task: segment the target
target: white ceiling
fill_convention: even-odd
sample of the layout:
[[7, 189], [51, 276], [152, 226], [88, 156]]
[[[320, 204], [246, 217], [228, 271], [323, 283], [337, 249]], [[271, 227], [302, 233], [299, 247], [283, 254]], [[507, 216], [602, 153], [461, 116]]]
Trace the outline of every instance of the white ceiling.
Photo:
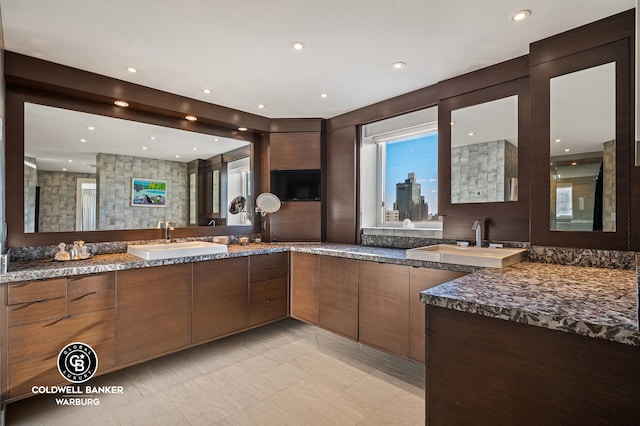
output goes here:
[[[454, 0], [440, 1], [418, 0], [322, 0], [255, 0], [233, 1], [197, 0], [0, 0], [5, 46], [9, 50], [216, 104], [269, 117], [331, 117], [477, 69], [526, 54], [529, 43], [634, 7], [636, 0]], [[530, 18], [517, 24], [509, 18], [520, 9], [532, 9]], [[297, 53], [289, 47], [294, 40], [306, 43], [306, 49]], [[405, 61], [405, 69], [393, 70], [390, 65], [396, 61]], [[133, 75], [125, 70], [130, 65], [139, 71]], [[204, 88], [211, 89], [211, 94], [202, 93]]]

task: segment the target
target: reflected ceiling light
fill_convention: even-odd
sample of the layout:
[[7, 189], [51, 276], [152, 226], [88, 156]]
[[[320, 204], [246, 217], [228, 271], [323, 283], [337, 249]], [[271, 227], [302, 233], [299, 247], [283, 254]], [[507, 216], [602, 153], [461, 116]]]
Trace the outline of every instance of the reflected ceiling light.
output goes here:
[[180, 155], [176, 155], [175, 158], [180, 158]]
[[246, 131], [248, 130], [247, 127], [238, 127], [238, 130], [241, 131]]
[[475, 132], [469, 132], [468, 135], [470, 136], [474, 136], [475, 134]]
[[95, 130], [95, 127], [93, 126], [88, 126], [87, 129], [93, 131], [91, 130]]
[[207, 88], [203, 89], [203, 93], [208, 94], [212, 93], [211, 92], [211, 90], [209, 89], [205, 89]]
[[214, 141], [217, 142], [219, 141], [219, 138], [214, 138]]
[[263, 104], [259, 104], [256, 106], [260, 109], [264, 109], [265, 107], [265, 105]]
[[73, 161], [74, 160], [70, 159], [68, 161], [67, 159], [68, 163], [72, 163]]
[[62, 171], [67, 171], [67, 169], [66, 168], [62, 168]]
[[291, 48], [296, 51], [300, 51], [304, 49], [306, 47], [305, 43], [299, 41], [295, 41], [291, 43], [290, 44]]
[[185, 118], [187, 120], [193, 122], [197, 121], [197, 117], [192, 115], [186, 115]]
[[118, 100], [117, 100], [113, 102], [116, 106], [123, 107], [128, 107], [129, 105], [126, 101]]
[[517, 12], [512, 16], [512, 20], [518, 22], [524, 20], [530, 16], [531, 15], [531, 11], [529, 10], [522, 10]]
[[128, 67], [127, 66], [126, 70], [131, 73], [136, 73], [137, 71], [138, 70], [134, 67], [130, 67], [132, 66]]
[[194, 146], [193, 151], [197, 151], [197, 148], [195, 147]]
[[555, 139], [556, 144], [557, 143], [561, 142], [561, 139]]
[[568, 148], [564, 149], [564, 152], [570, 152], [570, 150], [571, 149]]
[[321, 93], [320, 96], [322, 98], [327, 98], [328, 96], [328, 94], [326, 93]]
[[82, 143], [85, 143], [87, 140], [83, 138], [84, 139], [80, 139], [81, 144]]
[[576, 166], [577, 164], [577, 162], [573, 162], [572, 161], [571, 166]]
[[406, 64], [403, 62], [399, 61], [391, 64], [392, 69], [397, 70], [404, 68]]
[[451, 121], [450, 124], [450, 125], [454, 125], [455, 123], [455, 121]]
[[144, 147], [143, 145], [142, 150], [147, 150], [148, 149], [145, 145]]

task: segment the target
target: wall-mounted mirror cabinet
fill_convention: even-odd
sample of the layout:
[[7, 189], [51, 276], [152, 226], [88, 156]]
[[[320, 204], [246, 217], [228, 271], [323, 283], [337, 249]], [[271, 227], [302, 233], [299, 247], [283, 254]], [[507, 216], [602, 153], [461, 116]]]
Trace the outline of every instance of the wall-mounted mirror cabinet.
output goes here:
[[451, 204], [514, 201], [518, 200], [518, 95], [507, 97], [451, 111]]
[[536, 65], [531, 70], [532, 92], [532, 133], [535, 163], [532, 172], [532, 244], [560, 246], [627, 249], [628, 245], [629, 189], [629, 168], [632, 149], [631, 123], [629, 43], [625, 40], [585, 51]]
[[[464, 238], [472, 235], [471, 226], [476, 218], [483, 220], [483, 239], [527, 241], [528, 237], [528, 191], [518, 188], [528, 188], [528, 149], [529, 113], [528, 78], [519, 78], [511, 81], [441, 100], [438, 105], [439, 137], [440, 156], [439, 161], [439, 212], [445, 216], [443, 233], [445, 238]], [[470, 204], [473, 208], [474, 216], [470, 218]]]

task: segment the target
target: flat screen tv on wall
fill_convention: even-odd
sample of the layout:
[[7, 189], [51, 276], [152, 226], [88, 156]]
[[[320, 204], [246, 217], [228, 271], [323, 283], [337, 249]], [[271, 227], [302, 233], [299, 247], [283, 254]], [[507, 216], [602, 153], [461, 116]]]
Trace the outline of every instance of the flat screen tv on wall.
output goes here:
[[271, 192], [275, 194], [281, 201], [320, 201], [321, 197], [321, 170], [272, 170], [270, 176], [270, 182]]

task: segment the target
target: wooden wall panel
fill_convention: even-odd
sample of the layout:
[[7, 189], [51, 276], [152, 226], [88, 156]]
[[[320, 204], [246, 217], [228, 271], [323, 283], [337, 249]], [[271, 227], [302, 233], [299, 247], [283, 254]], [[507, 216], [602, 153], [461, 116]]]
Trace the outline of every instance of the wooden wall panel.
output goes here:
[[321, 169], [321, 132], [295, 132], [293, 133], [270, 133], [270, 170], [294, 170]]
[[272, 242], [283, 241], [321, 241], [321, 202], [315, 201], [297, 201], [293, 202], [282, 202], [282, 208], [277, 212], [269, 215], [270, 229], [270, 237]]
[[353, 244], [359, 240], [358, 208], [357, 199], [358, 190], [357, 185], [357, 163], [358, 159], [357, 140], [357, 132], [356, 127], [348, 127], [328, 134], [327, 141], [327, 228], [327, 241], [331, 242]]

